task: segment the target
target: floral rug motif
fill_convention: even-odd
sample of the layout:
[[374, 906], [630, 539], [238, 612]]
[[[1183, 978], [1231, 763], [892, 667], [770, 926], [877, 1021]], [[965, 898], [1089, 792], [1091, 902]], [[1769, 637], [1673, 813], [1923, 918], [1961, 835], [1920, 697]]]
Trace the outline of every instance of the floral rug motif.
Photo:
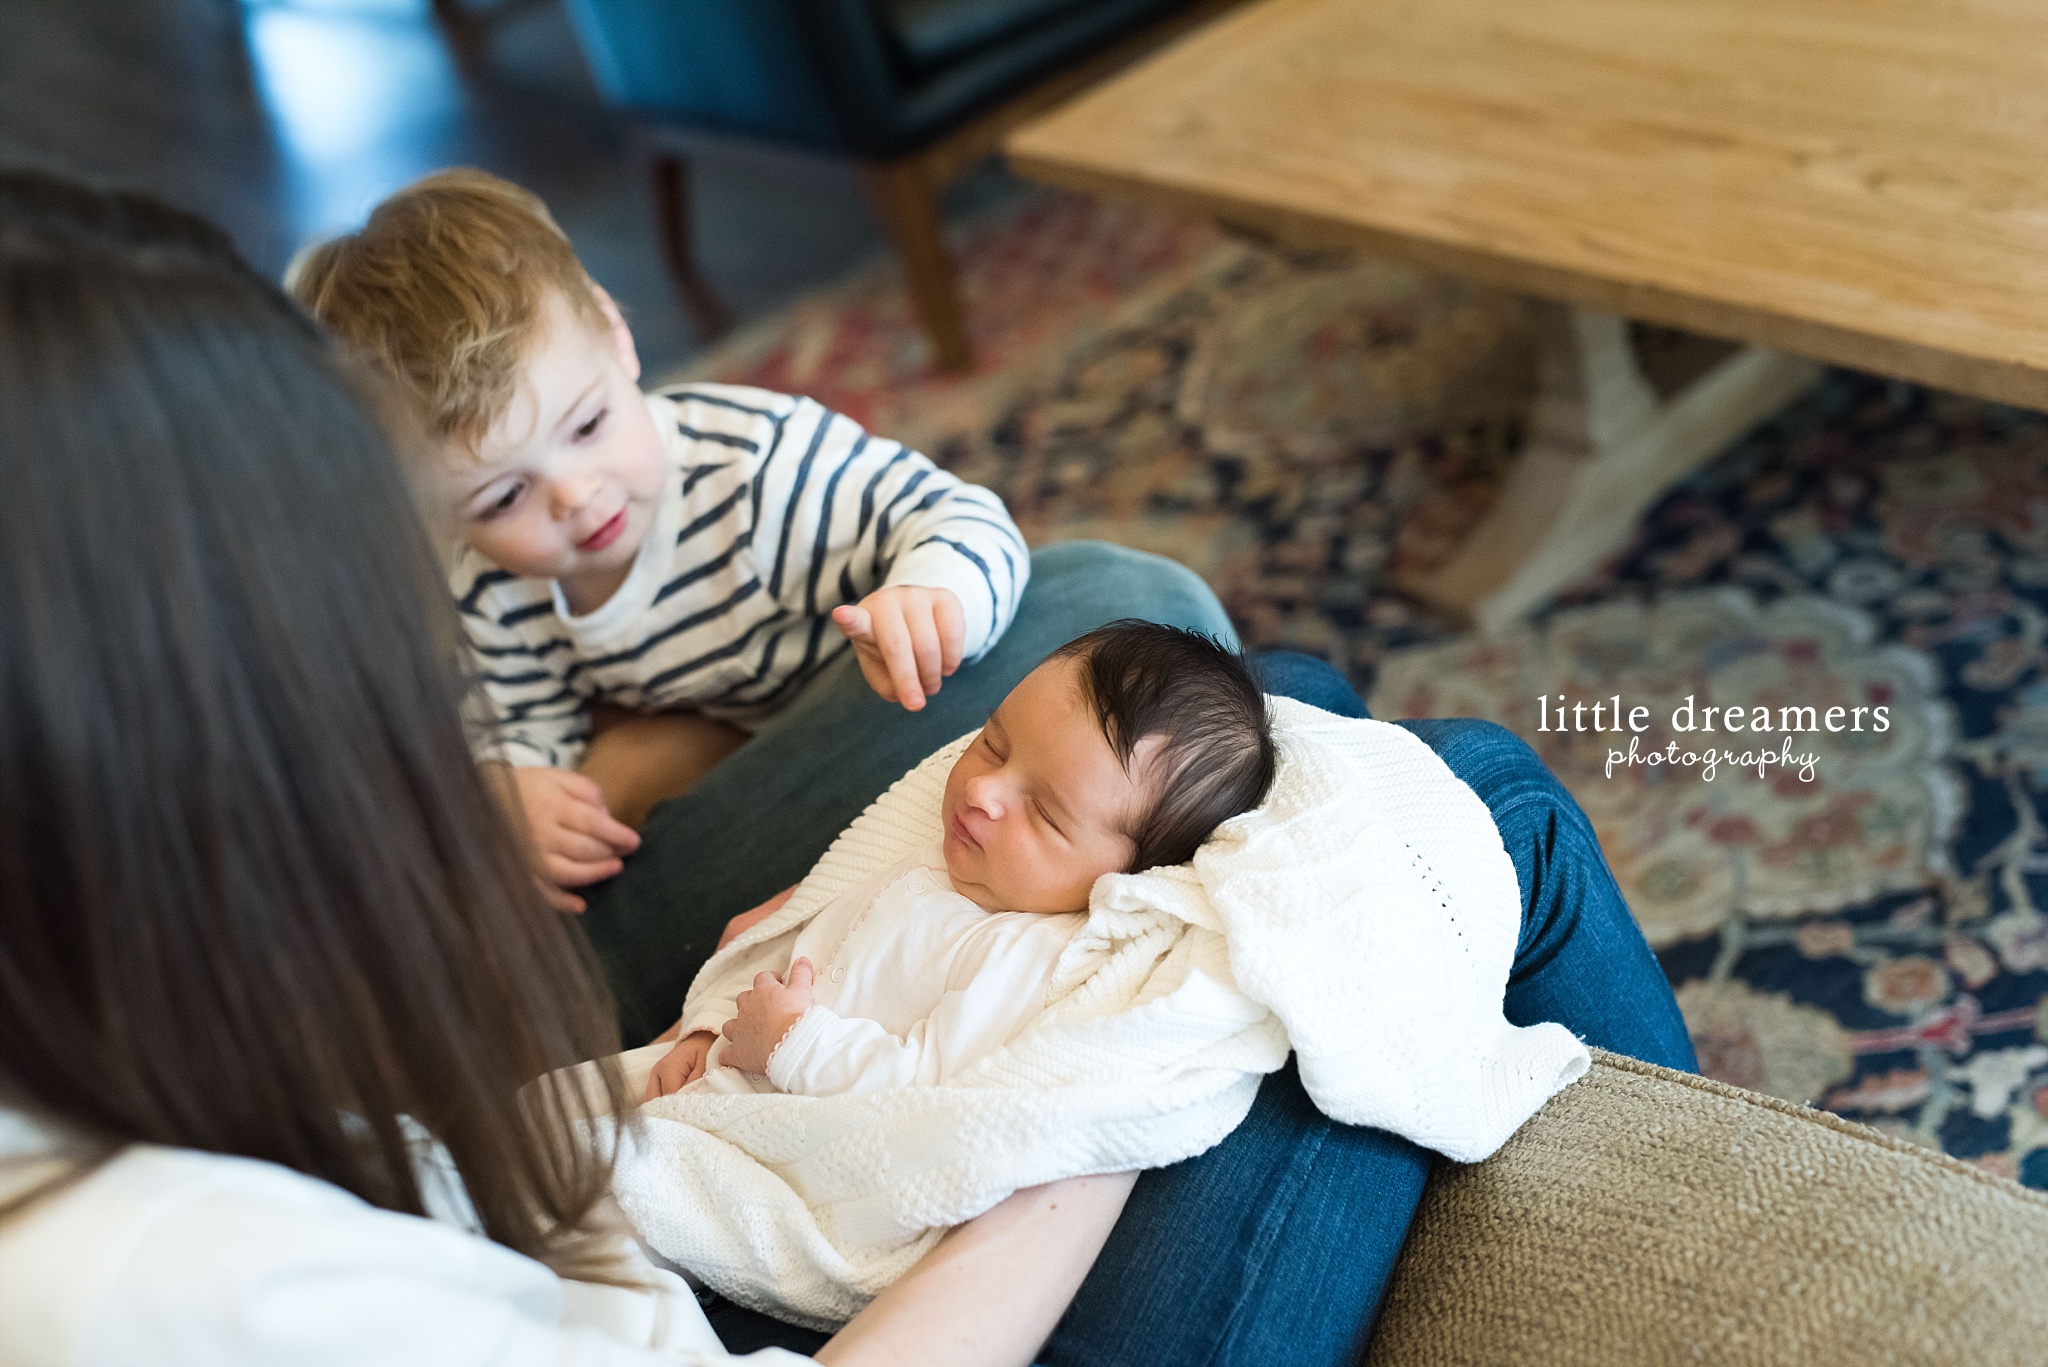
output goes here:
[[[1841, 371], [1736, 444], [1648, 512], [1634, 544], [1519, 631], [1481, 642], [1398, 590], [1399, 573], [1440, 561], [1494, 495], [1526, 418], [1534, 366], [1523, 305], [1498, 291], [1343, 255], [1290, 257], [1174, 217], [1060, 194], [1032, 193], [953, 240], [983, 366], [967, 379], [932, 379], [894, 271], [881, 265], [750, 330], [690, 373], [811, 393], [1002, 493], [1033, 541], [1095, 535], [1171, 555], [1206, 575], [1250, 643], [1305, 648], [1346, 668], [1382, 714], [1491, 716], [1532, 742], [1583, 804], [1676, 989], [1706, 1071], [1727, 1081], [1819, 1105], [2048, 1189], [2048, 497], [2048, 417]], [[1669, 728], [1676, 705], [1889, 708], [1888, 731], [1770, 733], [1816, 759], [1812, 783], [1783, 768], [1621, 766], [1606, 775], [1610, 736], [1538, 730], [1537, 698], [1587, 702], [1620, 696], [1652, 715], [1638, 752], [1705, 735]]]
[[[1963, 795], [1947, 764], [1952, 725], [1932, 659], [1916, 649], [1874, 643], [1875, 625], [1863, 610], [1814, 594], [1785, 595], [1762, 609], [1745, 591], [1724, 588], [1667, 594], [1649, 604], [1627, 597], [1557, 611], [1541, 623], [1490, 640], [1465, 637], [1395, 653], [1381, 668], [1369, 701], [1376, 716], [1484, 716], [1527, 738], [1588, 812], [1626, 898], [1654, 946], [1720, 930], [1731, 916], [1777, 921], [1850, 906], [1887, 892], [1929, 889], [1943, 874]], [[1729, 705], [1742, 709], [1739, 733], [1724, 724]], [[1576, 727], [1564, 701], [1576, 703]]]
[[1045, 369], [1125, 312], [1145, 312], [1154, 300], [1182, 289], [1222, 246], [1218, 233], [1200, 220], [1154, 214], [1078, 196], [1033, 193], [1006, 212], [964, 225], [952, 244], [959, 267], [955, 281], [978, 362], [974, 374], [959, 378], [929, 371], [927, 344], [893, 262], [879, 263], [746, 329], [673, 378], [717, 379], [807, 395], [875, 430], [932, 450], [945, 435], [977, 429]]

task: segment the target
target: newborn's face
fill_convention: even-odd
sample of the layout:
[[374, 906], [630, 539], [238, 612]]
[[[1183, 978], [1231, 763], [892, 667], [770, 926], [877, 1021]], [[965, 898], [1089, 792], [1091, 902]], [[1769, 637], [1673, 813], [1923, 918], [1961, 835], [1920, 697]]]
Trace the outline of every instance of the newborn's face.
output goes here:
[[1150, 795], [1141, 780], [1157, 740], [1141, 743], [1128, 773], [1106, 740], [1081, 689], [1078, 662], [1064, 658], [1041, 665], [1011, 692], [949, 774], [942, 809], [946, 830], [943, 855], [957, 890], [987, 910], [1053, 913], [1084, 910], [1092, 885], [1101, 874], [1125, 868], [1135, 849], [1125, 830]]

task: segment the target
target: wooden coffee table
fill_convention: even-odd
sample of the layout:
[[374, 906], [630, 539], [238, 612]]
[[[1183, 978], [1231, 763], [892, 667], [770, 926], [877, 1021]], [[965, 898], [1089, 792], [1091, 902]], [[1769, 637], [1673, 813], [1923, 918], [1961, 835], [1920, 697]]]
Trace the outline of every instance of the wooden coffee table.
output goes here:
[[[1514, 621], [1625, 543], [1643, 509], [1659, 492], [1838, 363], [2024, 406], [2048, 408], [2048, 2], [2027, 0], [1266, 0], [1240, 10], [1010, 136], [1006, 149], [1019, 171], [1053, 183], [1179, 205], [1292, 245], [1352, 247], [1517, 290], [1539, 300], [1540, 390], [1529, 442], [1496, 503], [1452, 560], [1408, 587], [1491, 628]], [[1661, 394], [1643, 377], [1627, 319], [1745, 343], [1679, 390]]]

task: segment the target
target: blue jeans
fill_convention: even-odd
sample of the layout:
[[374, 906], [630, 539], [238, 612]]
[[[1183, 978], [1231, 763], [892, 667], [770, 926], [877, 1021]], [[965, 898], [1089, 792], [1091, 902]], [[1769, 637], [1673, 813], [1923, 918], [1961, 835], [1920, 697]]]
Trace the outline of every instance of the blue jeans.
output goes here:
[[[625, 873], [593, 892], [584, 924], [614, 983], [632, 1043], [667, 1025], [726, 919], [796, 880], [852, 816], [914, 762], [975, 725], [1044, 654], [1073, 636], [1118, 616], [1145, 616], [1232, 637], [1227, 620], [1200, 579], [1167, 561], [1114, 547], [1079, 542], [1036, 552], [1030, 588], [1015, 624], [989, 656], [951, 678], [924, 714], [907, 714], [872, 697], [848, 661], [819, 678], [799, 701], [685, 797], [657, 808]], [[1333, 1123], [1313, 1108], [1290, 1066], [1266, 1081], [1246, 1122], [1208, 1154], [1142, 1175], [1110, 1241], [1042, 1357], [1055, 1367], [1111, 1364], [1350, 1363], [1362, 1348], [1430, 1167], [1431, 1155], [1387, 1133]], [[1407, 723], [1487, 802], [1516, 866], [1524, 898], [1523, 929], [1506, 1003], [1510, 1021], [1559, 1020], [1594, 1044], [1677, 1067], [1696, 1066], [1672, 995], [1619, 894], [1582, 812], [1526, 746], [1503, 729], [1476, 721]], [[1304, 656], [1274, 653], [1260, 660], [1266, 688], [1348, 716], [1365, 714], [1357, 696], [1332, 668]], [[824, 1337], [718, 1301], [706, 1313], [732, 1352], [773, 1345], [810, 1352]]]

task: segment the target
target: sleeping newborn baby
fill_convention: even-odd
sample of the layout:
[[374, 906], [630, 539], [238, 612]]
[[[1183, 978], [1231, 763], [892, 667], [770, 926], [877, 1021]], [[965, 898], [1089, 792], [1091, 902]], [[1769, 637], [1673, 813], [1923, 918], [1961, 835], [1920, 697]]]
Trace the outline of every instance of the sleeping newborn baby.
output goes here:
[[944, 1083], [1008, 1043], [1044, 1008], [1055, 965], [1079, 928], [1098, 877], [1186, 862], [1220, 823], [1259, 806], [1274, 778], [1276, 753], [1265, 700], [1241, 658], [1202, 635], [1149, 623], [1123, 620], [1085, 635], [1054, 652], [1008, 695], [948, 774], [937, 825], [925, 847], [867, 877], [823, 907], [790, 943], [778, 938], [691, 990], [675, 1047], [655, 1065], [646, 1090], [650, 1099], [683, 1089], [826, 1096]]
[[944, 1236], [1021, 1189], [1080, 1175], [1165, 1167], [1215, 1146], [1247, 1116], [1264, 1079], [1295, 1054], [1306, 1094], [1332, 1120], [1386, 1130], [1461, 1163], [1483, 1160], [1589, 1063], [1586, 1048], [1561, 1024], [1511, 1025], [1503, 1001], [1524, 912], [1517, 874], [1486, 806], [1413, 731], [1260, 695], [1242, 664], [1209, 640], [1163, 628], [1121, 622], [1064, 646], [1015, 688], [979, 732], [937, 749], [853, 820], [784, 903], [751, 914], [699, 974], [676, 1027], [681, 1042], [627, 1055], [626, 1070], [654, 1065], [653, 1100], [620, 1128], [613, 1191], [645, 1243], [735, 1303], [820, 1329], [842, 1325]]

